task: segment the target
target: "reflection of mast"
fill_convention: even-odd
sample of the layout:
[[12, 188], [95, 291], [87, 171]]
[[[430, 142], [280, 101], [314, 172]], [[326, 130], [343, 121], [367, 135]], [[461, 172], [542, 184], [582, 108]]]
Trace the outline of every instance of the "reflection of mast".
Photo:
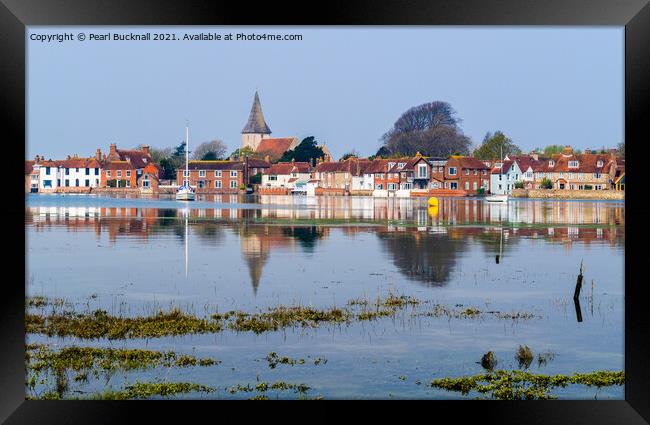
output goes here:
[[502, 253], [502, 249], [503, 233], [503, 228], [501, 225], [500, 230], [500, 239], [499, 252], [496, 256], [496, 264], [499, 264], [500, 260], [500, 257]]
[[186, 208], [182, 211], [185, 216], [185, 270], [186, 278], [188, 275], [188, 259], [189, 261], [188, 252], [188, 220], [189, 212], [187, 208]]

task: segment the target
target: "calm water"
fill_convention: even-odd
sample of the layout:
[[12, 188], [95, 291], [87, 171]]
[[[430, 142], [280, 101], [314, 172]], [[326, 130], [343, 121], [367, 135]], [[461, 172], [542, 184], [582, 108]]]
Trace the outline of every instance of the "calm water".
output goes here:
[[[402, 294], [447, 305], [502, 311], [535, 313], [539, 318], [516, 321], [491, 317], [460, 319], [413, 317], [407, 308], [395, 318], [314, 329], [294, 329], [260, 334], [225, 332], [219, 334], [122, 341], [84, 341], [28, 335], [29, 342], [46, 342], [60, 347], [72, 344], [169, 350], [223, 361], [209, 368], [159, 369], [113, 376], [108, 385], [116, 389], [127, 383], [157, 378], [200, 383], [221, 388], [260, 381], [304, 383], [311, 387], [309, 394], [331, 398], [379, 398], [394, 397], [461, 398], [461, 394], [432, 389], [424, 384], [436, 378], [480, 374], [480, 356], [492, 349], [502, 369], [518, 368], [514, 353], [520, 343], [530, 346], [534, 353], [554, 352], [554, 359], [541, 366], [534, 361], [529, 371], [549, 374], [624, 369], [624, 203], [618, 202], [516, 200], [504, 205], [465, 199], [441, 199], [438, 209], [427, 208], [425, 199], [382, 199], [347, 197], [269, 197], [207, 196], [189, 205], [165, 198], [136, 199], [83, 196], [29, 195], [26, 206], [27, 270], [27, 294], [67, 299], [83, 311], [100, 307], [114, 314], [139, 315], [176, 306], [200, 316], [235, 309], [253, 312], [270, 306], [296, 304], [319, 307], [344, 306], [348, 300]], [[622, 387], [594, 389], [576, 386], [550, 391], [562, 398], [623, 398]], [[327, 364], [269, 367], [263, 358], [272, 351], [295, 358], [325, 357]], [[572, 296], [581, 261], [584, 265], [584, 285], [581, 298], [582, 322], [578, 322]], [[83, 391], [104, 390], [105, 380], [91, 380]], [[207, 396], [221, 398], [252, 396], [219, 391]], [[290, 391], [279, 397], [296, 397]]]

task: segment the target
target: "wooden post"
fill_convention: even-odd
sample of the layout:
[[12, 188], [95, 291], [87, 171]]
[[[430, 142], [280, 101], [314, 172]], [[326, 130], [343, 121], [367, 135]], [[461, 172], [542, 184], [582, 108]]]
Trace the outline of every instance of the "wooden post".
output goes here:
[[573, 298], [574, 298], [574, 301], [578, 300], [579, 298], [580, 293], [582, 285], [583, 277], [583, 264], [581, 260], [580, 270], [579, 274], [577, 278], [576, 285]]

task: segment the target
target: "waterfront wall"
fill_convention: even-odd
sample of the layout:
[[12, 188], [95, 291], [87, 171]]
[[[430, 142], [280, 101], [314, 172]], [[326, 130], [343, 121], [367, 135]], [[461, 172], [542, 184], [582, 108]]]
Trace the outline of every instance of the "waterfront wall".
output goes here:
[[625, 191], [605, 190], [569, 190], [547, 189], [514, 189], [512, 193], [512, 197], [517, 198], [557, 199], [578, 199], [601, 200], [624, 200], [625, 195]]

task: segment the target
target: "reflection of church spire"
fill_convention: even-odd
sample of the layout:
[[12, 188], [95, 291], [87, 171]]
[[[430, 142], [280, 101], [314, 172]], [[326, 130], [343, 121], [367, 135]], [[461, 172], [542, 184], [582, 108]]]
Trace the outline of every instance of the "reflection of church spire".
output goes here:
[[243, 254], [249, 270], [249, 274], [254, 294], [256, 294], [259, 286], [263, 269], [268, 259], [268, 252], [260, 252], [256, 253], [252, 252], [244, 252]]
[[248, 267], [254, 294], [256, 294], [259, 286], [263, 269], [268, 259], [269, 253], [269, 248], [268, 243], [265, 243], [264, 236], [251, 232], [255, 231], [259, 233], [259, 228], [248, 228], [244, 226], [240, 228], [240, 239], [242, 255]]

